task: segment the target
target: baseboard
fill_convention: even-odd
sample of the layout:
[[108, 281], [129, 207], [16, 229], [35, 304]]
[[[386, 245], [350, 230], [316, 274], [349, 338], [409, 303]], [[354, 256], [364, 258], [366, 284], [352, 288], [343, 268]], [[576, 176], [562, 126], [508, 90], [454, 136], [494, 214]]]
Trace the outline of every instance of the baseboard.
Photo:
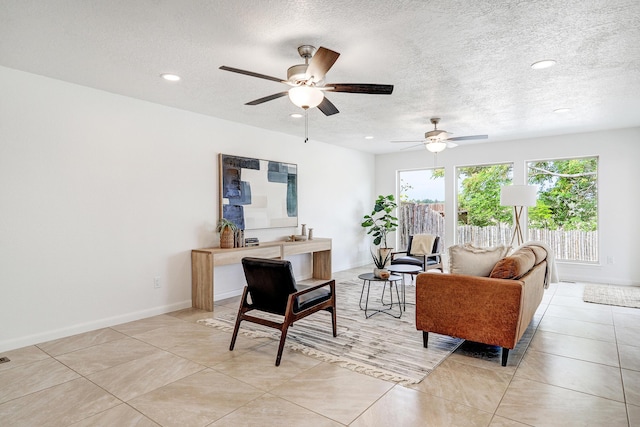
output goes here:
[[75, 325], [68, 327], [43, 332], [18, 338], [0, 341], [0, 352], [4, 352], [57, 339], [112, 326], [154, 316], [168, 313], [193, 306], [191, 300], [176, 303], [167, 305], [97, 320]]

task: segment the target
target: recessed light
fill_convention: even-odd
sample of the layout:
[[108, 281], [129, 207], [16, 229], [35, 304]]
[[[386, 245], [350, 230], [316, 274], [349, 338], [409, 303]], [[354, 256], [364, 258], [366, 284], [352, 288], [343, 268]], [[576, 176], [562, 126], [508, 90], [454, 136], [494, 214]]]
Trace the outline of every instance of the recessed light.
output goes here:
[[290, 117], [295, 118], [299, 118], [303, 117], [303, 115], [299, 113], [294, 113], [290, 114]]
[[555, 60], [548, 59], [546, 60], [537, 61], [531, 65], [531, 68], [536, 69], [542, 69], [551, 67], [555, 65], [556, 61]]
[[554, 110], [555, 113], [560, 113], [558, 114], [566, 113], [572, 110], [569, 108], [559, 108]]
[[173, 74], [167, 73], [163, 73], [165, 74], [161, 74], [161, 77], [166, 80], [168, 81], [175, 82], [180, 80], [181, 78], [180, 76]]
[[364, 138], [368, 140], [374, 139], [374, 137], [372, 136], [365, 136]]

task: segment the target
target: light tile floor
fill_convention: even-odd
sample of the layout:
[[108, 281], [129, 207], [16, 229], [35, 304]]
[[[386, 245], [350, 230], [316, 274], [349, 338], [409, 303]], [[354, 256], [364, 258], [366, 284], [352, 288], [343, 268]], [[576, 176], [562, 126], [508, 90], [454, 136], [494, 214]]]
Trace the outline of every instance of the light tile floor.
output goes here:
[[[550, 286], [526, 336], [511, 354], [507, 367], [500, 367], [498, 350], [491, 357], [461, 347], [420, 384], [407, 387], [354, 372], [286, 349], [280, 367], [274, 367], [276, 344], [266, 339], [240, 338], [233, 352], [227, 351], [231, 334], [195, 323], [198, 319], [212, 317], [210, 312], [188, 309], [6, 352], [12, 362], [0, 364], [0, 426], [331, 426], [527, 426], [640, 426], [640, 310], [585, 303], [581, 300], [584, 284], [561, 283]], [[214, 312], [236, 311], [239, 298], [216, 302]], [[361, 269], [336, 273], [336, 279], [354, 279]]]

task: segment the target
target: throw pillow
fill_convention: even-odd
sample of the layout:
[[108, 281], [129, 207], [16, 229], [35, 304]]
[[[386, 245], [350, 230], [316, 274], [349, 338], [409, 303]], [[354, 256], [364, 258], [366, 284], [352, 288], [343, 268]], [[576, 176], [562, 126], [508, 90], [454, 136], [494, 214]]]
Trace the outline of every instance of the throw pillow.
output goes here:
[[536, 260], [536, 256], [533, 250], [527, 246], [519, 249], [509, 256], [498, 261], [489, 276], [493, 278], [510, 279], [519, 279], [527, 273], [534, 267]]
[[509, 249], [507, 246], [501, 245], [495, 247], [483, 248], [475, 247], [469, 244], [463, 245], [454, 245], [449, 248], [449, 272], [455, 274], [461, 274], [488, 277], [497, 262], [505, 256]]

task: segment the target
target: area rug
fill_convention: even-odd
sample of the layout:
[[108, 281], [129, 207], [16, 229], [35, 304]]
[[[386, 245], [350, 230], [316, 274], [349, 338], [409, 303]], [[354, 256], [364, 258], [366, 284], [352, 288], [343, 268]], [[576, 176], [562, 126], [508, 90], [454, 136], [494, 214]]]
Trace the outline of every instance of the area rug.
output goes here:
[[634, 286], [592, 285], [588, 284], [584, 288], [583, 300], [586, 302], [635, 308], [640, 308], [640, 287]]
[[[415, 286], [406, 285], [406, 310], [399, 320], [384, 313], [378, 313], [367, 319], [359, 306], [362, 284], [357, 280], [336, 282], [338, 336], [334, 338], [332, 334], [330, 313], [326, 312], [316, 313], [295, 323], [294, 327], [290, 328], [287, 336], [286, 347], [310, 356], [379, 378], [404, 384], [412, 384], [419, 383], [455, 350], [463, 340], [433, 333], [429, 334], [429, 348], [424, 348], [422, 342], [422, 332], [415, 329]], [[248, 337], [267, 337], [277, 341], [279, 337], [279, 331], [248, 322], [241, 322], [239, 341]], [[232, 332], [236, 314], [228, 313], [209, 319], [199, 320], [203, 324]], [[382, 286], [372, 283], [369, 301], [369, 309], [381, 306]], [[388, 303], [388, 288], [384, 300]]]

